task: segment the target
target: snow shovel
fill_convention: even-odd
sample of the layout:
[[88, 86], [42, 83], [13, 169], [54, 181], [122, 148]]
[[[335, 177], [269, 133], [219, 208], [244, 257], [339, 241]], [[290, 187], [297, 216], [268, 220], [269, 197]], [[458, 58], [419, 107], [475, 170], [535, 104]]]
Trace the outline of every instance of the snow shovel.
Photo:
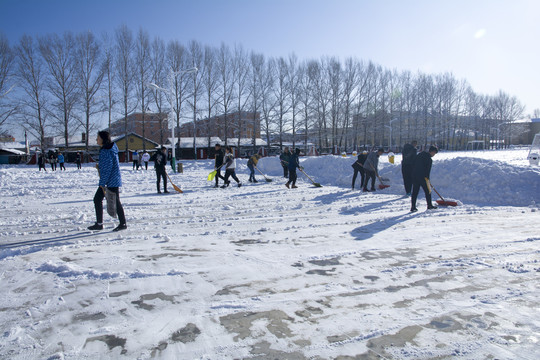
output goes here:
[[208, 181], [212, 181], [214, 180], [216, 175], [217, 175], [217, 170], [218, 170], [225, 164], [222, 164], [222, 165], [218, 167], [218, 168], [214, 170], [210, 173], [209, 174], [207, 180]]
[[434, 187], [430, 182], [429, 179], [426, 178], [427, 183], [431, 186], [431, 187], [437, 194], [440, 198], [440, 200], [436, 200], [437, 204], [438, 204], [441, 206], [456, 206], [459, 204], [455, 201], [451, 200], [445, 200], [440, 194]]
[[[383, 189], [390, 187], [390, 185], [387, 185], [383, 183], [383, 181], [376, 170], [375, 170], [371, 164], [370, 165], [372, 169], [375, 173], [380, 183], [378, 187], [382, 190]], [[367, 185], [367, 182], [366, 183]]]
[[167, 176], [174, 189], [175, 190], [179, 193], [183, 193], [183, 191], [177, 186], [173, 183], [169, 175], [168, 174], [167, 172]]
[[303, 170], [304, 169], [299, 168], [299, 169], [312, 183], [315, 187], [322, 187], [322, 185], [320, 183], [314, 182], [314, 180], [306, 174]]
[[265, 178], [266, 182], [270, 182], [274, 181], [272, 179], [267, 177], [257, 166], [254, 166], [255, 169]]

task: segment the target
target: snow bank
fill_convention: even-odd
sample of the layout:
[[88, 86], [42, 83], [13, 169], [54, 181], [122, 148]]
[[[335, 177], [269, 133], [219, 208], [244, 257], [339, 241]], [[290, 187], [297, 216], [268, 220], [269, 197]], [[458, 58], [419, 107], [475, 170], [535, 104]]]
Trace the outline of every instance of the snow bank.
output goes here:
[[[540, 203], [540, 170], [536, 167], [511, 164], [501, 160], [493, 160], [474, 157], [455, 157], [456, 152], [446, 154], [437, 154], [433, 159], [431, 178], [432, 183], [443, 197], [458, 200], [465, 204], [471, 204], [483, 206], [533, 206]], [[308, 175], [323, 185], [347, 188], [351, 187], [353, 172], [351, 165], [356, 159], [352, 157], [328, 156], [308, 157], [301, 158], [301, 164]], [[379, 173], [382, 178], [387, 178], [391, 187], [382, 191], [386, 193], [397, 194], [404, 194], [403, 184], [400, 163], [390, 164], [386, 156], [381, 156], [379, 164]], [[261, 159], [259, 168], [270, 176], [282, 176], [282, 171], [278, 157]], [[299, 172], [299, 178], [309, 182], [303, 175]], [[359, 178], [355, 187], [359, 188]], [[434, 198], [438, 197], [434, 192]]]

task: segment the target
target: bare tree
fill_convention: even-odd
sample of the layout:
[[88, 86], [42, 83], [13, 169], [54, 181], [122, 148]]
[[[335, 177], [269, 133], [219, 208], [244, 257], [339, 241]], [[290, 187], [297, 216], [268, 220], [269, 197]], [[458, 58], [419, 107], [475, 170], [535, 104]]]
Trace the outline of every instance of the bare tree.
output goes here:
[[106, 102], [106, 107], [108, 115], [108, 124], [107, 128], [110, 132], [112, 121], [112, 116], [117, 100], [115, 84], [116, 83], [115, 62], [115, 51], [114, 46], [112, 42], [107, 33], [104, 33], [103, 38], [102, 45], [103, 49], [103, 55], [102, 70], [104, 74], [104, 89], [105, 87], [107, 101]]
[[347, 145], [353, 142], [351, 138], [348, 136], [350, 131], [352, 118], [352, 109], [358, 95], [357, 91], [359, 83], [359, 70], [357, 62], [354, 59], [350, 58], [345, 61], [343, 72], [343, 89], [342, 102], [343, 118], [341, 135], [337, 145], [347, 151]]
[[[190, 87], [185, 79], [185, 75], [182, 71], [186, 69], [189, 65], [189, 55], [185, 47], [177, 41], [171, 41], [167, 47], [167, 75], [173, 99], [172, 111], [173, 111], [176, 119], [169, 119], [176, 123], [172, 125], [177, 129], [179, 128], [183, 111], [183, 105], [187, 98]], [[173, 131], [176, 135], [177, 130]]]
[[[288, 73], [289, 85], [290, 101], [291, 121], [292, 139], [293, 149], [296, 145], [296, 136], [299, 125], [297, 120], [297, 116], [300, 111], [301, 95], [300, 93], [301, 89], [301, 76], [300, 72], [297, 58], [295, 54], [291, 54], [288, 59], [288, 65], [287, 69]], [[280, 142], [280, 149], [282, 144]]]
[[207, 69], [205, 67], [205, 53], [203, 50], [202, 46], [198, 41], [192, 40], [188, 45], [190, 64], [199, 70], [191, 75], [193, 79], [192, 84], [192, 100], [188, 101], [193, 111], [193, 120], [194, 134], [193, 139], [194, 157], [196, 161], [198, 157], [197, 152], [197, 145], [196, 141], [197, 135], [197, 126], [198, 114], [197, 101], [203, 94], [203, 80], [206, 76]]
[[237, 103], [236, 106], [238, 119], [232, 124], [235, 133], [238, 139], [238, 143], [240, 143], [240, 139], [242, 135], [243, 121], [242, 113], [243, 113], [249, 99], [250, 90], [249, 83], [249, 75], [250, 65], [247, 53], [244, 50], [241, 46], [237, 45], [234, 49], [233, 62], [233, 77], [235, 84], [235, 94]]
[[277, 124], [277, 132], [278, 130], [280, 149], [283, 147], [283, 134], [287, 131], [288, 120], [285, 115], [290, 111], [291, 103], [291, 80], [290, 76], [293, 75], [290, 70], [287, 62], [282, 56], [275, 61], [275, 75], [276, 79], [274, 88], [274, 96], [276, 100]]
[[226, 144], [228, 138], [229, 128], [228, 116], [229, 112], [232, 107], [234, 99], [234, 86], [232, 54], [228, 46], [222, 43], [217, 54], [217, 60], [218, 84], [218, 97], [217, 102], [221, 107], [223, 114], [223, 129], [219, 128], [220, 132], [222, 129], [225, 142]]
[[[500, 90], [498, 94], [491, 99], [490, 106], [492, 110], [493, 118], [495, 121], [494, 128], [497, 133], [498, 144], [500, 140], [504, 140], [505, 148], [510, 142], [510, 138], [512, 131], [512, 122], [516, 121], [523, 115], [525, 108], [515, 96], [512, 96]], [[502, 138], [501, 134], [502, 131]]]
[[299, 66], [297, 73], [298, 83], [298, 91], [299, 103], [301, 108], [302, 118], [302, 126], [304, 134], [303, 135], [304, 151], [307, 152], [307, 146], [309, 139], [309, 134], [311, 127], [311, 123], [310, 121], [311, 117], [313, 97], [311, 96], [312, 86], [312, 79], [308, 73], [308, 64], [305, 62]]
[[211, 134], [213, 125], [210, 120], [214, 114], [217, 101], [217, 97], [216, 93], [219, 83], [217, 61], [216, 57], [217, 53], [215, 49], [205, 45], [204, 52], [204, 76], [202, 79], [202, 83], [205, 95], [207, 120], [206, 123], [206, 131], [208, 139], [208, 148], [211, 148]]
[[7, 38], [0, 32], [0, 132], [4, 124], [17, 110], [16, 104], [11, 99], [11, 93], [15, 86], [14, 80], [15, 72], [14, 74], [15, 54], [10, 47]]
[[48, 122], [46, 107], [47, 103], [45, 85], [44, 65], [32, 38], [27, 35], [23, 35], [15, 49], [18, 61], [17, 77], [24, 94], [20, 99], [21, 103], [21, 110], [20, 114], [22, 118], [23, 127], [40, 140], [41, 150], [44, 151], [46, 147], [46, 142], [45, 138]]
[[77, 35], [76, 41], [75, 58], [78, 80], [78, 85], [82, 100], [82, 104], [84, 115], [84, 120], [82, 123], [85, 133], [85, 154], [87, 154], [89, 149], [89, 134], [94, 125], [91, 121], [91, 116], [100, 113], [104, 110], [104, 105], [98, 100], [97, 96], [101, 88], [105, 70], [102, 64], [100, 45], [93, 33], [88, 32]]
[[[167, 72], [166, 58], [165, 60], [166, 51], [164, 42], [159, 38], [155, 38], [151, 47], [151, 64], [152, 74], [151, 81], [155, 84], [165, 84], [167, 79], [166, 70]], [[162, 116], [166, 102], [166, 97], [163, 92], [154, 89], [151, 93], [153, 103], [156, 105], [158, 114], [158, 122], [160, 130], [160, 144], [164, 144], [167, 136], [165, 132], [167, 128], [164, 117]], [[174, 127], [174, 124], [170, 125]]]
[[61, 37], [55, 34], [39, 38], [39, 49], [48, 67], [50, 80], [46, 82], [48, 89], [54, 99], [51, 109], [51, 115], [60, 126], [62, 130], [66, 148], [69, 146], [69, 137], [77, 130], [78, 126], [73, 115], [74, 108], [78, 98], [78, 90], [77, 74], [74, 55], [75, 45], [75, 40], [72, 33], [67, 32]]
[[132, 31], [127, 28], [128, 27], [124, 25], [116, 30], [115, 63], [116, 81], [121, 93], [123, 109], [124, 125], [124, 135], [126, 136], [125, 147], [125, 162], [129, 162], [129, 144], [127, 140], [128, 130], [128, 116], [137, 106], [136, 102], [133, 101], [134, 69], [133, 58], [134, 44]]
[[[149, 102], [149, 98], [151, 94], [151, 90], [148, 88], [148, 84], [152, 77], [152, 71], [150, 42], [148, 33], [141, 28], [138, 32], [135, 43], [135, 76], [134, 74], [136, 91], [142, 115], [142, 135], [143, 139], [146, 139], [146, 113]], [[143, 150], [146, 151], [146, 141], [143, 141]]]
[[[256, 137], [258, 126], [256, 118], [256, 114], [260, 112], [263, 97], [264, 87], [266, 86], [265, 69], [266, 62], [264, 55], [252, 52], [250, 55], [250, 75], [249, 80], [250, 104], [251, 112], [253, 117], [252, 132], [252, 144], [254, 152], [256, 148]], [[240, 140], [241, 136], [238, 137], [238, 145], [240, 148]], [[250, 134], [246, 134], [247, 137]]]

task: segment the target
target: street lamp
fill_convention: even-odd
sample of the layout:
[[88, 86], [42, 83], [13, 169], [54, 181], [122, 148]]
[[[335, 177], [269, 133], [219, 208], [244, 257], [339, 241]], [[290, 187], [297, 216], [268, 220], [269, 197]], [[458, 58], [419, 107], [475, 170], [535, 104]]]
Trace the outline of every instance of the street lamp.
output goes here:
[[385, 127], [389, 128], [390, 132], [389, 147], [390, 152], [392, 149], [392, 123], [399, 120], [398, 118], [395, 118], [390, 121], [389, 125], [385, 125]]
[[175, 164], [176, 158], [175, 152], [176, 144], [175, 134], [175, 130], [174, 113], [173, 115], [174, 107], [174, 101], [175, 95], [173, 89], [173, 81], [175, 76], [182, 74], [195, 73], [199, 70], [195, 67], [189, 69], [177, 71], [170, 71], [168, 77], [169, 89], [163, 88], [154, 83], [148, 83], [147, 87], [160, 91], [164, 92], [170, 105], [169, 120], [172, 124], [172, 159]]

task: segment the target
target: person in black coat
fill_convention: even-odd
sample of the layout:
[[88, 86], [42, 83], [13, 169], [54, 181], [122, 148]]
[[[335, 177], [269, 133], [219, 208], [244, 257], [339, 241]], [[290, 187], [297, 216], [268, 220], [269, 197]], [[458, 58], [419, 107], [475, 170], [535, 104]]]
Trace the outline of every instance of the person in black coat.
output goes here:
[[299, 158], [301, 151], [299, 148], [296, 148], [294, 153], [290, 155], [288, 163], [288, 169], [289, 173], [288, 182], [284, 185], [288, 188], [297, 188], [296, 184], [297, 176], [296, 169], [298, 168], [303, 169], [300, 165]]
[[365, 179], [365, 172], [364, 167], [363, 167], [368, 155], [368, 151], [362, 151], [358, 157], [357, 161], [352, 165], [354, 172], [352, 182], [352, 189], [354, 190], [355, 186], [355, 182], [358, 174], [359, 172], [361, 175], [361, 188], [363, 188], [363, 186]]
[[429, 187], [429, 181], [432, 164], [432, 157], [439, 151], [435, 146], [431, 146], [427, 152], [422, 152], [416, 156], [413, 169], [413, 182], [411, 202], [411, 212], [417, 212], [416, 201], [421, 186], [425, 194], [427, 205], [427, 209], [434, 209], [438, 208], [431, 203], [431, 190]]
[[282, 154], [280, 156], [280, 162], [282, 166], [283, 170], [284, 178], [288, 178], [289, 177], [288, 172], [288, 165], [291, 154], [288, 147], [285, 147]]
[[166, 172], [167, 156], [166, 149], [163, 145], [160, 150], [153, 155], [151, 159], [154, 163], [157, 179], [157, 192], [161, 194], [160, 185], [160, 180], [163, 179], [164, 193], [168, 193], [167, 188], [167, 176]]
[[417, 151], [416, 147], [418, 142], [415, 140], [410, 143], [404, 145], [402, 153], [402, 160], [401, 167], [403, 180], [406, 194], [410, 197], [413, 184], [413, 178], [414, 162], [417, 155]]
[[41, 171], [42, 167], [45, 172], [46, 172], [46, 158], [44, 154], [42, 153], [41, 153], [38, 158], [38, 161], [39, 171]]
[[221, 144], [217, 143], [215, 146], [215, 165], [214, 169], [216, 170], [215, 181], [215, 188], [218, 188], [219, 178], [225, 181], [225, 177], [221, 174], [221, 167], [223, 166], [224, 162], [224, 158], [225, 154], [222, 148]]

